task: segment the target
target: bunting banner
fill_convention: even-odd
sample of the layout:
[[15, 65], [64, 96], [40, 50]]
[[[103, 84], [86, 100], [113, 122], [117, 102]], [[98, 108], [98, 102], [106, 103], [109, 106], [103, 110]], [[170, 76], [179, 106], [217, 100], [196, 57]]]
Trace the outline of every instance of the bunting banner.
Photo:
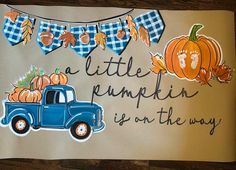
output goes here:
[[59, 37], [64, 31], [66, 27], [62, 25], [54, 24], [47, 22], [41, 21], [40, 23], [39, 30], [37, 34], [37, 42], [39, 46], [45, 55], [46, 54], [47, 54], [58, 48], [62, 46], [63, 42], [63, 41], [59, 39]]
[[138, 30], [139, 26], [144, 26], [148, 31], [150, 36], [150, 40], [153, 42], [157, 43], [159, 41], [162, 34], [164, 30], [165, 24], [164, 26], [164, 22], [159, 12], [157, 11], [151, 11], [136, 17], [134, 20], [134, 21]]
[[[128, 44], [130, 39], [130, 35], [126, 21], [121, 22], [111, 23], [106, 24], [102, 24], [101, 27], [101, 31], [105, 33], [106, 36], [107, 34], [106, 46], [113, 51], [118, 55], [120, 55], [126, 47]], [[123, 35], [118, 35], [121, 34]], [[120, 31], [122, 32], [119, 32]]]
[[87, 57], [97, 46], [95, 39], [96, 38], [94, 38], [97, 32], [97, 29], [96, 25], [90, 25], [86, 27], [82, 26], [72, 27], [71, 26], [70, 31], [73, 35], [74, 33], [75, 39], [76, 37], [76, 42], [74, 46], [72, 45], [70, 45], [72, 49], [82, 57]]
[[[86, 57], [96, 48], [98, 43], [96, 43], [95, 37], [98, 32], [98, 25], [106, 37], [106, 41], [105, 46], [112, 50], [116, 54], [119, 56], [121, 54], [128, 44], [130, 39], [130, 29], [128, 25], [128, 19], [118, 22], [114, 22], [101, 24], [93, 25], [71, 26], [70, 30], [73, 35], [75, 39], [75, 44], [70, 46], [74, 51], [82, 57]], [[38, 21], [40, 22], [39, 26], [36, 40], [40, 48], [45, 55], [59, 48], [63, 45], [63, 39], [60, 39], [60, 37], [66, 29], [66, 26], [57, 24], [52, 21], [48, 22], [42, 21]], [[160, 13], [155, 10], [142, 14], [134, 19], [134, 23], [136, 27], [132, 29], [136, 31], [138, 35], [138, 30], [142, 25], [146, 29], [149, 36], [150, 41], [157, 43], [161, 37], [164, 30], [165, 25]], [[19, 16], [16, 16], [16, 22], [14, 23], [8, 18], [10, 17], [5, 17], [4, 26], [3, 31], [6, 37], [11, 44], [11, 45], [15, 45], [22, 41], [23, 41], [22, 36], [21, 25], [23, 21], [27, 19], [27, 16], [21, 16], [19, 13]], [[36, 18], [30, 18], [31, 22], [35, 23]], [[89, 39], [88, 42], [83, 42], [84, 39]]]
[[28, 16], [18, 16], [14, 22], [8, 18], [5, 18], [4, 23], [3, 29], [3, 33], [10, 44], [13, 46], [18, 44], [24, 40], [23, 37], [23, 30], [22, 23], [28, 19], [31, 21], [32, 25], [32, 30], [35, 22], [35, 18], [28, 18]]
[[231, 11], [179, 11], [151, 9], [138, 9], [99, 7], [80, 7], [8, 5], [0, 5], [0, 22], [2, 26], [0, 36], [0, 49], [1, 53], [0, 72], [0, 99], [2, 103], [0, 107], [0, 159], [5, 158], [69, 159], [109, 159], [152, 160], [226, 161], [235, 161], [236, 142], [235, 117], [236, 72], [234, 15]]

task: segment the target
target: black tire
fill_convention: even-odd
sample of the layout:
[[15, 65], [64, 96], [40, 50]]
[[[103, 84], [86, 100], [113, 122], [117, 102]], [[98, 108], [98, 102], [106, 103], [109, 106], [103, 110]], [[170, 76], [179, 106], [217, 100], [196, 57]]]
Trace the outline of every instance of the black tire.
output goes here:
[[25, 120], [25, 118], [20, 116], [17, 116], [13, 118], [12, 121], [11, 126], [12, 124], [12, 128], [14, 131], [15, 132], [18, 134], [24, 134], [29, 131], [29, 127], [30, 127], [28, 122], [26, 118]]
[[90, 125], [85, 122], [77, 122], [75, 123], [71, 126], [70, 131], [73, 137], [79, 140], [83, 140], [89, 137], [91, 133], [91, 129]]

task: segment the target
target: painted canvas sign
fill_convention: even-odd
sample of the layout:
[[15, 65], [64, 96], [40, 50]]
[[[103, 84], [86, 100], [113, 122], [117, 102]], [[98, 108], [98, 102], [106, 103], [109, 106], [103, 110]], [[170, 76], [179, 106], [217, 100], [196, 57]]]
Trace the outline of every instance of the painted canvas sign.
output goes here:
[[[225, 11], [176, 11], [111, 8], [55, 7], [25, 6], [17, 6], [1, 5], [1, 15], [2, 33], [0, 37], [2, 57], [1, 68], [1, 122], [0, 133], [2, 137], [0, 144], [0, 157], [23, 157], [49, 159], [71, 158], [134, 159], [193, 160], [218, 161], [230, 161], [235, 160], [235, 96], [235, 78], [234, 71], [235, 67], [233, 13]], [[20, 149], [27, 149], [28, 153], [22, 153]], [[50, 13], [52, 9], [63, 12]], [[217, 22], [210, 22], [212, 17], [216, 18]], [[76, 15], [78, 10], [85, 15]], [[12, 152], [15, 145], [21, 146]], [[11, 147], [5, 147], [10, 141]]]

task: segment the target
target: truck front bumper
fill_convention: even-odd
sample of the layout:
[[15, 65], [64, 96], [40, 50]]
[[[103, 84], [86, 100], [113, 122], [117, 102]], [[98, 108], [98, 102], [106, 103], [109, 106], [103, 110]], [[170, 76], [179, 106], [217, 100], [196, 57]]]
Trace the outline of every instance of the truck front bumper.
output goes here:
[[104, 121], [102, 121], [100, 126], [96, 126], [93, 128], [93, 132], [96, 133], [103, 131], [105, 129], [105, 125], [106, 126]]

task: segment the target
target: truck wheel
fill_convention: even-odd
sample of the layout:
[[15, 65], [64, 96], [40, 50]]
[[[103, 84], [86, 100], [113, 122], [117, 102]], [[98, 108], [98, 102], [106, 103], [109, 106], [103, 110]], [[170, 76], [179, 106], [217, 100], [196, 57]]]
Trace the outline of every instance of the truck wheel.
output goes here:
[[15, 132], [18, 134], [26, 134], [24, 133], [28, 132], [29, 128], [29, 124], [28, 122], [25, 118], [20, 116], [17, 116], [13, 118], [12, 121], [12, 128], [14, 131]]
[[72, 135], [72, 136], [79, 140], [83, 140], [89, 137], [91, 133], [91, 129], [90, 125], [86, 124], [88, 123], [82, 122], [76, 122], [76, 124], [75, 122], [71, 128], [70, 127], [70, 131]]

